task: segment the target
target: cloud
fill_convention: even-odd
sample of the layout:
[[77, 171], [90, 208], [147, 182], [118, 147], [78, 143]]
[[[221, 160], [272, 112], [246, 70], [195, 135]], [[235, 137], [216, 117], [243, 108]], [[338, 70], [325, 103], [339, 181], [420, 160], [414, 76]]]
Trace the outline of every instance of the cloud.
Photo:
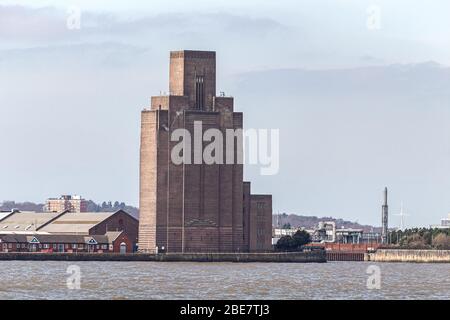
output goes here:
[[66, 45], [40, 46], [35, 47], [0, 50], [0, 65], [2, 69], [1, 73], [18, 71], [19, 70], [30, 70], [50, 73], [59, 69], [71, 70], [79, 68], [81, 66], [99, 70], [106, 68], [113, 68], [134, 65], [139, 65], [147, 59], [151, 59], [151, 51], [149, 48], [116, 42], [101, 42], [99, 43], [83, 43]]
[[[233, 58], [239, 51], [240, 59], [227, 64], [226, 72], [258, 67], [266, 64], [273, 56], [289, 54], [289, 50], [282, 51], [278, 49], [288, 43], [293, 30], [273, 19], [218, 12], [189, 14], [182, 12], [169, 13], [138, 17], [126, 17], [113, 14], [81, 11], [81, 29], [69, 30], [66, 25], [68, 12], [53, 8], [32, 9], [20, 6], [0, 6], [1, 27], [0, 34], [0, 63], [11, 70], [15, 68], [24, 69], [30, 64], [34, 64], [41, 68], [50, 70], [54, 67], [60, 68], [61, 64], [72, 65], [90, 65], [94, 67], [96, 62], [100, 67], [108, 64], [113, 67], [133, 63], [137, 64], [145, 58], [150, 60], [145, 67], [158, 61], [166, 61], [168, 52], [172, 50], [189, 49], [215, 50], [223, 57]], [[287, 61], [283, 57], [278, 61]], [[269, 48], [267, 42], [272, 44]]]
[[130, 35], [143, 34], [158, 34], [162, 38], [169, 35], [182, 35], [187, 33], [200, 34], [210, 34], [215, 33], [218, 38], [224, 34], [233, 34], [240, 37], [245, 36], [251, 37], [258, 36], [263, 36], [273, 31], [285, 29], [286, 27], [274, 20], [266, 18], [256, 18], [225, 13], [200, 13], [196, 15], [181, 13], [162, 14], [140, 18], [120, 18], [116, 15], [81, 11], [80, 29], [67, 29], [67, 20], [70, 13], [48, 7], [35, 9], [21, 6], [0, 6], [0, 40], [23, 44], [46, 41], [47, 44], [61, 41], [90, 40], [103, 36], [115, 39]]
[[366, 63], [377, 64], [385, 63], [386, 62], [382, 59], [369, 55], [364, 55], [360, 57], [360, 59], [361, 61]]
[[9, 41], [13, 40], [15, 41], [19, 40], [23, 41], [36, 40], [51, 40], [60, 39], [67, 35], [67, 30], [64, 17], [63, 19], [60, 12], [55, 9], [47, 7], [37, 9], [33, 9], [21, 6], [0, 6], [0, 39]]

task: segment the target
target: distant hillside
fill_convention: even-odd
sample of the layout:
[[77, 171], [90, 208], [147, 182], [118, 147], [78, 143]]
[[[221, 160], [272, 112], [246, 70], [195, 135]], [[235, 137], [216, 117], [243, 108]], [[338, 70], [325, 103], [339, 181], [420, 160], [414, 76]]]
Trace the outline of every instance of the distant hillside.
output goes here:
[[305, 216], [293, 214], [288, 214], [284, 213], [282, 214], [273, 216], [273, 225], [276, 226], [282, 227], [285, 225], [290, 224], [291, 227], [301, 227], [309, 229], [316, 227], [320, 221], [334, 221], [337, 228], [345, 227], [346, 228], [353, 228], [362, 229], [366, 232], [370, 232], [372, 231], [376, 232], [380, 231], [380, 228], [367, 225], [362, 225], [356, 222], [348, 221], [339, 218], [327, 217]]
[[[306, 216], [284, 213], [279, 215], [273, 215], [272, 222], [273, 226], [277, 226], [277, 219], [278, 221], [278, 226], [282, 227], [285, 225], [289, 224], [293, 227], [303, 227], [309, 229], [317, 226], [320, 221], [335, 221], [337, 229], [342, 227], [363, 229], [366, 232], [374, 231], [379, 232], [380, 228], [367, 225], [362, 225], [356, 222], [347, 221], [339, 218], [327, 217]], [[139, 209], [133, 206], [128, 205], [123, 202], [113, 201], [97, 203], [89, 199], [88, 204], [88, 212], [113, 212], [122, 209], [138, 219], [139, 216]], [[13, 201], [3, 201], [0, 205], [0, 211], [9, 211], [13, 209], [18, 209], [22, 211], [31, 211], [42, 212], [44, 204], [29, 202], [20, 203]]]
[[[113, 212], [121, 209], [127, 212], [133, 216], [137, 218], [139, 215], [139, 209], [135, 207], [126, 204], [122, 202], [115, 201], [114, 203], [110, 201], [98, 204], [91, 200], [88, 200], [88, 206], [87, 210], [90, 212]], [[31, 202], [25, 202], [21, 203], [13, 201], [3, 201], [0, 205], [0, 211], [9, 211], [13, 209], [17, 209], [23, 211], [31, 211], [42, 212], [43, 210], [44, 204], [39, 204]]]
[[42, 212], [44, 204], [38, 204], [31, 202], [16, 203], [15, 201], [3, 201], [0, 205], [0, 211], [9, 211], [13, 209], [18, 209], [22, 211], [31, 211]]

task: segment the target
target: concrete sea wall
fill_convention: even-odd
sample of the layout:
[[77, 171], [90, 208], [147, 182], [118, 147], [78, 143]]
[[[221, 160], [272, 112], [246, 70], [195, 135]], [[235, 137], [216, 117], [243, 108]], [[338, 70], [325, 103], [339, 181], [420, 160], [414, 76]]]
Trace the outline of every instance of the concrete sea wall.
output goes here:
[[369, 261], [380, 262], [418, 262], [431, 263], [435, 262], [444, 263], [444, 262], [449, 263], [450, 261], [450, 250], [421, 250], [399, 249], [380, 249], [373, 253], [368, 254]]
[[146, 261], [177, 262], [269, 262], [273, 262], [284, 263], [288, 262], [297, 263], [307, 263], [311, 262], [322, 263], [327, 261], [325, 252], [318, 251], [316, 252], [301, 252], [279, 253], [200, 253], [178, 254], [142, 254], [138, 253], [132, 254], [100, 253], [0, 253], [0, 261], [5, 260], [24, 260], [47, 261]]

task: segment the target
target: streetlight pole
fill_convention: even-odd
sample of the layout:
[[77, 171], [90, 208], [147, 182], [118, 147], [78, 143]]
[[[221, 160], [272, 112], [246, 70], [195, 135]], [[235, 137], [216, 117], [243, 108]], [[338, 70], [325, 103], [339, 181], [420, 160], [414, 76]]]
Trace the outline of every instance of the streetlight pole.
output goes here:
[[183, 113], [183, 128], [185, 129], [183, 133], [183, 165], [182, 163], [183, 168], [182, 175], [182, 205], [182, 253], [185, 253], [185, 171], [186, 151], [186, 139], [185, 135], [186, 129], [186, 123], [184, 114], [184, 110]]

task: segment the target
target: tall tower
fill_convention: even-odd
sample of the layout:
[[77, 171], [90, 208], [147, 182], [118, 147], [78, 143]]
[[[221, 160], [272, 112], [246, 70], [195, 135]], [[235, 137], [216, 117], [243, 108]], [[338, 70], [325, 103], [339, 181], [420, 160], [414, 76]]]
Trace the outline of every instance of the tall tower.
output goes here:
[[[177, 164], [172, 161], [171, 152], [178, 141], [172, 141], [171, 135], [177, 129], [186, 129], [194, 141], [195, 122], [202, 124], [202, 131], [212, 128], [225, 132], [226, 128], [237, 129], [242, 128], [242, 113], [233, 112], [233, 97], [216, 97], [216, 53], [208, 51], [185, 51], [170, 52], [169, 96], [151, 97], [151, 110], [142, 111], [141, 136], [140, 205], [140, 227], [139, 246], [140, 250], [151, 252], [156, 247], [167, 252], [229, 252], [242, 250], [243, 215], [242, 211], [243, 185], [243, 164], [205, 164], [201, 158], [199, 163], [193, 149], [191, 155], [192, 163]], [[203, 147], [208, 144], [201, 141]]]
[[388, 202], [387, 198], [388, 194], [388, 191], [387, 186], [384, 191], [384, 198], [382, 208], [382, 236], [381, 234], [383, 244], [387, 244], [388, 242]]
[[172, 96], [183, 96], [187, 97], [189, 109], [193, 110], [208, 111], [213, 111], [213, 102], [216, 92], [216, 53], [209, 51], [194, 51], [187, 50], [183, 51], [175, 51], [170, 53], [169, 91]]
[[[209, 51], [197, 51], [185, 50], [170, 52], [169, 95], [151, 97], [151, 110], [143, 110], [141, 116], [139, 251], [146, 252], [163, 251], [169, 253], [263, 251], [271, 249], [272, 209], [272, 199], [270, 195], [253, 195], [250, 191], [250, 183], [243, 183], [243, 162], [238, 160], [238, 155], [243, 153], [243, 147], [238, 141], [242, 139], [243, 113], [234, 111], [234, 101], [232, 97], [216, 96], [216, 53]], [[233, 137], [234, 161], [206, 163], [202, 157], [197, 157], [196, 145], [202, 147], [202, 152], [211, 140], [205, 142], [203, 134], [207, 129], [213, 129], [224, 137], [223, 154], [227, 153], [228, 133], [230, 129], [235, 133]], [[190, 143], [192, 147], [190, 156], [191, 162], [185, 161], [181, 163], [172, 160], [172, 150], [181, 143], [180, 139], [174, 141], [172, 135], [178, 129], [183, 129], [182, 143]], [[201, 136], [199, 141], [195, 132], [201, 123]], [[183, 148], [182, 156], [189, 156]]]

